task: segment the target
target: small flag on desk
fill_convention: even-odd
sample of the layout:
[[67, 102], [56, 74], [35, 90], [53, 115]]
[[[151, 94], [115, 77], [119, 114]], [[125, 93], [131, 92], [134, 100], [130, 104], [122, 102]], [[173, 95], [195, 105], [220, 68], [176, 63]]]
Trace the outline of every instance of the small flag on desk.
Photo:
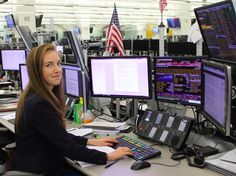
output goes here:
[[106, 39], [106, 44], [107, 50], [110, 54], [111, 53], [113, 52], [115, 47], [118, 49], [120, 57], [124, 55], [124, 51], [123, 40], [120, 30], [120, 27], [118, 15], [115, 3], [114, 5], [114, 8], [111, 20], [107, 34]]
[[162, 14], [163, 12], [163, 11], [167, 5], [167, 3], [168, 5], [167, 0], [159, 0], [159, 8]]

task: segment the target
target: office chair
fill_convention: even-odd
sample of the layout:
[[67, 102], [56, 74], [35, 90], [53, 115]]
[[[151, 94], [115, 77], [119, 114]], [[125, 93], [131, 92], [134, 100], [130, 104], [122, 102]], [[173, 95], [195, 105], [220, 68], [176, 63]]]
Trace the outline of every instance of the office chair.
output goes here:
[[[6, 170], [8, 170], [9, 169], [11, 164], [9, 160], [11, 160], [12, 156], [11, 156], [15, 149], [15, 143], [7, 145], [4, 149], [2, 148], [0, 148], [0, 164], [5, 164], [5, 166]], [[27, 172], [15, 170], [11, 170], [13, 171], [6, 171], [2, 174], [2, 176], [43, 176], [43, 174], [38, 174]]]

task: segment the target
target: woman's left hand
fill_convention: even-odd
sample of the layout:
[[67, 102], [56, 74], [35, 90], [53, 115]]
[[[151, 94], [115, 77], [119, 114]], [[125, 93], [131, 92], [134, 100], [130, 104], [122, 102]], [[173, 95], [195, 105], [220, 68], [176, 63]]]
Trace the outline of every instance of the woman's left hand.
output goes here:
[[117, 143], [117, 140], [115, 138], [109, 137], [105, 137], [107, 138], [93, 139], [88, 139], [88, 140], [87, 144], [91, 145], [100, 146], [111, 146], [115, 143]]

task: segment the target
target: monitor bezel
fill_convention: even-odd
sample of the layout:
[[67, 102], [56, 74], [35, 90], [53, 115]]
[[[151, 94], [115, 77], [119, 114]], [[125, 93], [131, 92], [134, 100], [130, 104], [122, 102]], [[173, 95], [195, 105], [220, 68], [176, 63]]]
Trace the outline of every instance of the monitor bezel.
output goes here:
[[[22, 75], [22, 71], [21, 71], [23, 66], [25, 66], [27, 69], [27, 65], [25, 64], [19, 64], [19, 69], [20, 77], [20, 81], [21, 91], [24, 91], [23, 86], [23, 85], [22, 79], [23, 81], [22, 77], [23, 79]], [[27, 75], [28, 73], [28, 68], [27, 70]], [[28, 84], [27, 85], [30, 83], [28, 81]], [[28, 75], [28, 77], [29, 77], [29, 76]], [[27, 87], [28, 86], [26, 86], [26, 87]]]
[[[80, 66], [75, 64], [63, 63], [61, 63], [62, 69], [62, 73], [63, 79], [62, 77], [64, 86], [64, 91], [66, 95], [74, 98], [83, 97], [83, 87], [82, 83], [83, 85], [82, 81], [83, 83], [82, 76], [82, 70]], [[75, 68], [79, 68], [80, 70], [80, 74], [77, 76], [81, 77], [78, 79], [80, 79], [82, 84], [80, 84], [82, 85], [78, 84], [79, 88], [79, 94], [78, 96], [76, 95], [71, 94], [67, 92], [65, 79], [63, 71], [63, 68], [64, 70], [63, 66], [73, 67]], [[78, 72], [79, 72], [79, 70], [75, 70]]]
[[[189, 60], [194, 60], [199, 59], [201, 63], [204, 59], [208, 59], [208, 57], [206, 56], [175, 56], [161, 56], [159, 57], [154, 57], [154, 75], [154, 92], [155, 100], [157, 101], [171, 103], [175, 104], [179, 104], [183, 105], [190, 106], [200, 107], [201, 105], [201, 101], [200, 99], [200, 103], [193, 103], [179, 100], [175, 99], [171, 99], [158, 96], [157, 93], [157, 82], [156, 73], [157, 75], [156, 63], [158, 59], [166, 59]], [[201, 72], [201, 67], [200, 70]], [[200, 95], [201, 97], [201, 92]]]
[[226, 136], [230, 136], [231, 117], [231, 100], [232, 84], [231, 77], [232, 75], [231, 70], [231, 66], [225, 64], [219, 63], [212, 61], [203, 61], [202, 64], [202, 84], [203, 85], [205, 81], [204, 76], [204, 72], [203, 67], [206, 66], [214, 67], [219, 69], [224, 70], [224, 71], [226, 75], [226, 79], [225, 83], [227, 83], [225, 92], [227, 93], [227, 100], [225, 100], [226, 106], [226, 112], [224, 112], [228, 114], [224, 114], [225, 118], [225, 122], [224, 125], [221, 124], [217, 121], [216, 121], [214, 117], [213, 117], [208, 113], [204, 110], [204, 88], [202, 85], [202, 100], [200, 111], [203, 116], [212, 123], [215, 127], [219, 129], [222, 134]]
[[[199, 18], [198, 11], [205, 10], [213, 7], [220, 6], [226, 4], [230, 4], [234, 10], [235, 14], [236, 17], [236, 14], [233, 2], [230, 0], [224, 0], [226, 1], [219, 2], [205, 6], [199, 7], [194, 9], [194, 14], [195, 12], [196, 19], [199, 25], [199, 27], [201, 34], [204, 34], [200, 24], [201, 24]], [[226, 57], [222, 58], [221, 56], [218, 57], [212, 56], [211, 52], [210, 52], [206, 38], [206, 36], [204, 35], [202, 35], [203, 40], [206, 46], [210, 60], [223, 62], [230, 63], [234, 63], [235, 65], [236, 61], [236, 59], [235, 57], [235, 61], [229, 60], [228, 59], [230, 58], [224, 58]]]
[[[12, 51], [10, 50], [15, 51], [20, 51], [18, 50], [26, 52], [25, 53], [25, 65], [26, 63], [27, 57], [27, 53], [25, 49], [2, 49], [0, 50], [1, 54], [0, 52], [1, 57], [1, 61], [3, 70], [6, 71], [19, 71], [19, 66], [18, 69], [4, 69], [3, 61], [2, 56], [2, 51]], [[21, 63], [18, 65], [22, 64], [24, 63]]]
[[[94, 97], [102, 97], [119, 98], [124, 98], [141, 99], [152, 99], [152, 77], [151, 64], [151, 60], [150, 56], [103, 56], [101, 57], [88, 57], [89, 75], [91, 82], [90, 80], [90, 84], [91, 96]], [[94, 94], [93, 89], [92, 80], [93, 82], [92, 76], [91, 61], [94, 59], [106, 60], [109, 59], [124, 59], [124, 63], [125, 61], [125, 59], [143, 59], [141, 58], [145, 58], [147, 59], [147, 63], [148, 79], [148, 84], [149, 88], [148, 89], [148, 94], [150, 95], [146, 96], [128, 95], [112, 95], [98, 94]]]
[[36, 28], [42, 27], [42, 24], [43, 14], [39, 15], [36, 15], [35, 18], [35, 24]]
[[[180, 29], [181, 28], [181, 24], [180, 19], [179, 17], [175, 17], [171, 18], [168, 18], [166, 19], [168, 28], [175, 29]], [[173, 19], [177, 19], [178, 23], [176, 23], [180, 25], [178, 26], [170, 27], [172, 26], [168, 24], [170, 24], [170, 20], [175, 20]]]
[[[15, 20], [13, 14], [7, 14], [9, 15], [5, 15], [5, 19], [7, 24], [7, 27], [11, 29], [11, 28], [15, 28], [16, 26]], [[7, 19], [8, 17], [12, 17], [11, 18], [13, 22], [13, 26], [10, 26]]]

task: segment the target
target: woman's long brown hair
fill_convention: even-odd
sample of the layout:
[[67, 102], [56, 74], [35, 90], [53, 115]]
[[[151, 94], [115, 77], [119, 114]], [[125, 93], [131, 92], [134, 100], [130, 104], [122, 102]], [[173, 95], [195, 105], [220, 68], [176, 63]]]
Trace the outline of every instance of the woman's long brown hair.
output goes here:
[[[49, 51], [54, 51], [56, 52], [54, 45], [50, 44], [45, 44], [38, 47], [32, 48], [32, 49], [27, 58], [27, 59], [26, 63], [29, 77], [29, 82], [27, 86], [23, 92], [22, 93], [19, 99], [16, 112], [16, 130], [19, 130], [19, 126], [22, 110], [24, 109], [24, 105], [26, 97], [29, 93], [31, 91], [35, 92], [35, 93], [44, 98], [52, 105], [58, 114], [59, 119], [63, 127], [65, 127], [64, 115], [65, 113], [65, 107], [64, 92], [62, 80], [61, 82], [58, 86], [54, 86], [53, 90], [52, 91], [48, 88], [45, 80], [44, 80], [42, 71], [43, 69], [43, 61], [45, 54]], [[26, 119], [27, 121], [27, 116]]]

